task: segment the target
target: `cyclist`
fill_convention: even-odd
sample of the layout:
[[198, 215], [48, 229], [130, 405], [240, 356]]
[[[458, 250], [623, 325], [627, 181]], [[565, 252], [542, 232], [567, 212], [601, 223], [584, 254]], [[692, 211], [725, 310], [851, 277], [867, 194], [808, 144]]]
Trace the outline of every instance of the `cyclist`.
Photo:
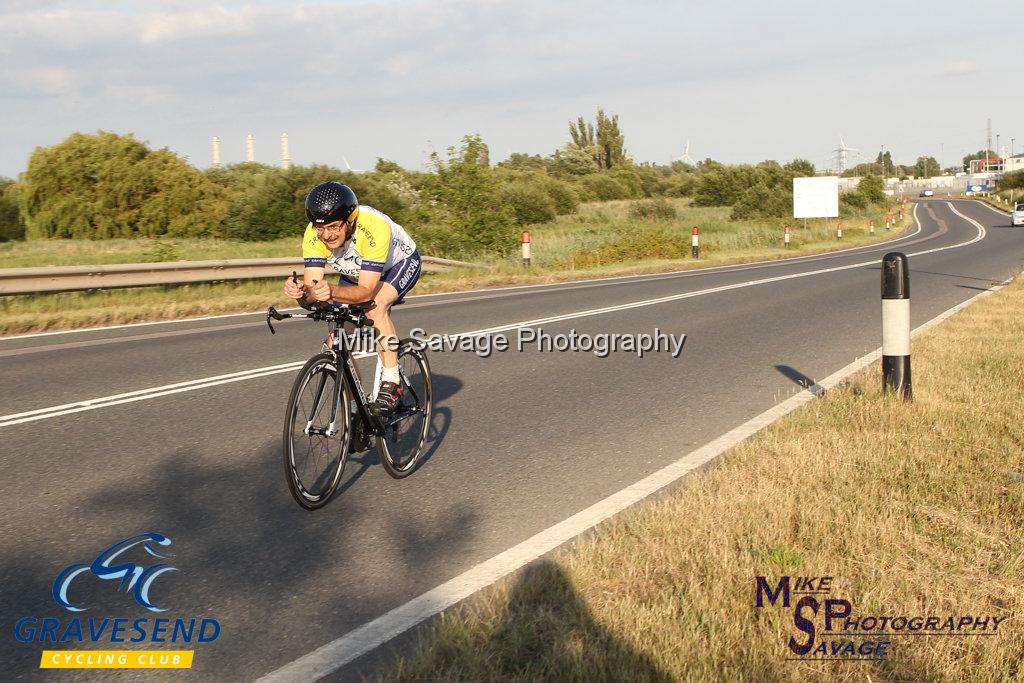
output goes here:
[[[402, 395], [398, 365], [396, 329], [390, 315], [391, 306], [402, 299], [417, 283], [421, 270], [421, 258], [414, 241], [404, 229], [383, 213], [365, 205], [360, 206], [352, 189], [336, 180], [316, 185], [306, 196], [305, 209], [309, 221], [303, 237], [302, 248], [304, 263], [303, 279], [300, 284], [290, 278], [285, 281], [284, 293], [305, 308], [316, 302], [336, 301], [344, 303], [358, 303], [373, 300], [377, 305], [366, 313], [378, 332], [378, 352], [381, 365], [380, 386], [372, 408], [376, 415], [387, 417]], [[327, 264], [342, 275], [337, 285], [328, 284], [324, 277]]]

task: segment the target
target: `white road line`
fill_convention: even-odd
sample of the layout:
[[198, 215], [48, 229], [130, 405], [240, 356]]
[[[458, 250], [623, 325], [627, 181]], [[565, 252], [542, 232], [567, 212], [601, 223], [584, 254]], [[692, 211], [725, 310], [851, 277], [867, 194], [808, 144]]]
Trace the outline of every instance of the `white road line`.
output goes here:
[[[544, 289], [569, 285], [610, 282], [618, 280], [633, 279], [642, 282], [648, 280], [668, 279], [673, 276], [687, 276], [727, 270], [746, 270], [769, 265], [786, 265], [811, 260], [823, 260], [840, 256], [852, 251], [884, 247], [910, 238], [920, 233], [922, 229], [919, 223], [913, 232], [891, 240], [817, 254], [795, 257], [683, 270], [575, 280], [484, 288], [415, 295], [408, 298], [410, 304], [420, 299], [442, 296], [454, 296], [472, 293], [527, 289]], [[165, 320], [44, 332], [7, 336], [0, 336], [0, 341], [121, 329], [157, 325], [163, 325], [202, 321], [233, 317], [263, 315], [255, 312], [234, 313], [170, 320]], [[300, 309], [280, 309], [284, 312], [293, 311]]]
[[[460, 575], [278, 669], [258, 679], [260, 683], [316, 680], [328, 675], [381, 645], [578, 536], [608, 518], [637, 503], [707, 463], [877, 360], [881, 354], [880, 348], [845, 367], [813, 386], [791, 397], [671, 464], [507, 550], [473, 567]], [[1002, 289], [998, 285], [951, 308], [916, 329], [915, 335], [943, 321], [982, 297]]]
[[1011, 215], [1011, 213], [1005, 210], [996, 207], [986, 202], [979, 200], [974, 200], [978, 203], [990, 209], [998, 214], [1002, 217], [1007, 217]]
[[[297, 361], [292, 363], [249, 370], [225, 375], [199, 379], [83, 401], [16, 414], [0, 416], [0, 428], [79, 412], [148, 399], [291, 371], [301, 366], [304, 361]], [[447, 339], [488, 336], [492, 334], [556, 322], [649, 306], [743, 288], [859, 268], [879, 263], [877, 259], [852, 264], [760, 279], [656, 298], [537, 319], [522, 321], [483, 329], [445, 335]], [[907, 256], [917, 256], [967, 246], [986, 237], [985, 228], [979, 223], [963, 215], [951, 207], [953, 211], [978, 228], [978, 235], [972, 239], [962, 243], [912, 253]], [[917, 220], [915, 203], [913, 219]]]

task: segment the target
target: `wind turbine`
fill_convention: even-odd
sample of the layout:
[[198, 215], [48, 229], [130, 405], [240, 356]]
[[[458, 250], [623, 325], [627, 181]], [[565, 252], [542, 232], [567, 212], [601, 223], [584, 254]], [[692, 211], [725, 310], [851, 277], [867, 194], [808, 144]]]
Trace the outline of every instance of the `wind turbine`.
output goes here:
[[350, 165], [346, 158], [344, 156], [342, 157], [348, 171], [355, 173], [364, 173], [367, 172], [363, 169], [353, 169]]
[[847, 166], [848, 154], [851, 152], [859, 153], [860, 150], [846, 146], [841, 134], [840, 137], [840, 145], [837, 149], [833, 150], [838, 159], [839, 170], [840, 174], [847, 170]]
[[689, 154], [690, 145], [690, 141], [688, 139], [685, 144], [684, 151], [682, 157], [672, 159], [672, 161], [680, 161], [685, 164], [690, 165], [696, 165], [692, 159]]

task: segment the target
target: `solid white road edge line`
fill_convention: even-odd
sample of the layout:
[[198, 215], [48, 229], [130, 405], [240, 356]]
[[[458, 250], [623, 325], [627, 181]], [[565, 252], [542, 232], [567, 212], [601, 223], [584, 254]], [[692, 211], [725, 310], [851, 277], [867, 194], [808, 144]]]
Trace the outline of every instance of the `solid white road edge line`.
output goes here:
[[[509, 549], [477, 565], [460, 575], [278, 669], [258, 679], [259, 683], [271, 683], [322, 678], [368, 652], [498, 580], [656, 492], [710, 461], [869, 365], [881, 356], [881, 347], [845, 367], [818, 383], [780, 403], [673, 463]], [[915, 336], [954, 315], [979, 299], [1001, 289], [1001, 285], [980, 293], [940, 314], [914, 330]]]
[[[304, 361], [297, 361], [292, 363], [249, 370], [222, 376], [198, 379], [171, 385], [150, 388], [127, 393], [93, 399], [16, 414], [0, 416], [0, 428], [119, 404], [144, 400], [177, 393], [290, 371], [301, 366]], [[484, 329], [444, 335], [444, 339], [452, 339], [487, 336], [495, 333], [634, 308], [642, 307], [775, 282], [852, 269], [875, 264], [877, 259], [852, 264], [749, 281], [640, 301], [538, 319], [523, 321]], [[950, 205], [952, 210], [978, 229], [978, 235], [966, 242], [911, 253], [907, 256], [918, 256], [966, 246], [983, 239], [986, 235], [985, 228], [979, 223], [961, 214]], [[917, 220], [915, 203], [913, 219]], [[355, 356], [361, 358], [366, 354]]]

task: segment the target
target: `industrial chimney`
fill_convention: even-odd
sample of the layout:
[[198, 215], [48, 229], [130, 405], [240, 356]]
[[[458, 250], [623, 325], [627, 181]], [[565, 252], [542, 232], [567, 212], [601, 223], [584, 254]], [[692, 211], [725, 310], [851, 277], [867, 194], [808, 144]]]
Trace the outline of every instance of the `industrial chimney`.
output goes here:
[[280, 152], [281, 158], [281, 165], [282, 169], [287, 170], [290, 168], [290, 157], [288, 143], [288, 136], [287, 131], [281, 134]]

